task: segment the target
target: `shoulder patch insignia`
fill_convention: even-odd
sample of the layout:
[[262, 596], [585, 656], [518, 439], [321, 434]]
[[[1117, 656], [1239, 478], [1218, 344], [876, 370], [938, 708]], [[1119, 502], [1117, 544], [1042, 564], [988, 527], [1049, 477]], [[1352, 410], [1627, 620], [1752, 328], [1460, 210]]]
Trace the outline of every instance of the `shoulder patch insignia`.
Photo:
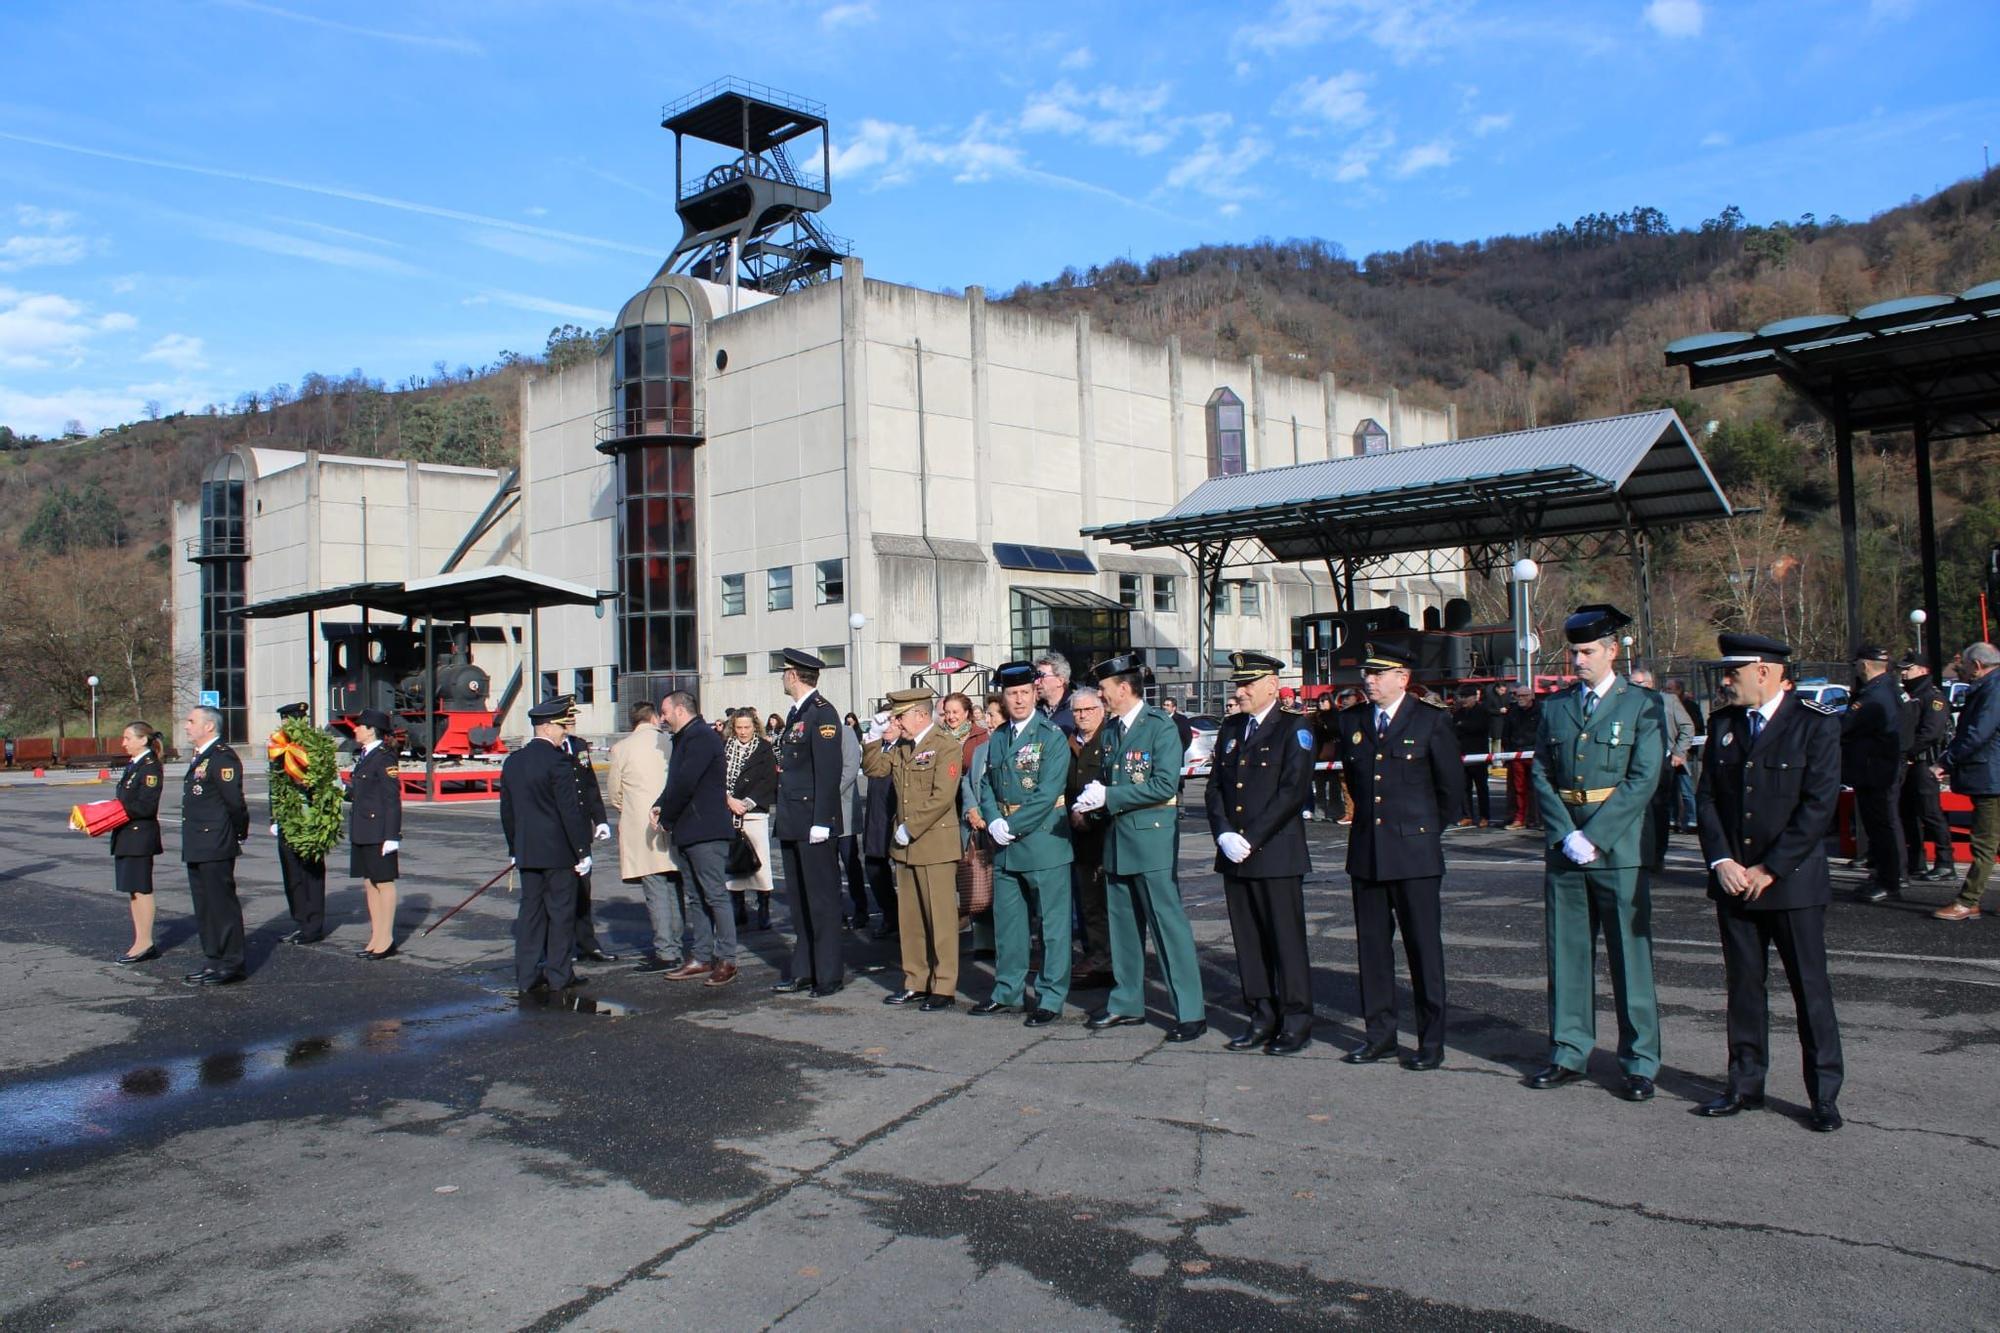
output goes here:
[[1312, 748], [1312, 740], [1310, 732], [1306, 729], [1300, 728], [1295, 733], [1297, 743], [1302, 750], [1310, 752]]
[[236, 770], [230, 767], [222, 767], [220, 770], [220, 780], [227, 782], [235, 780]]
[[1838, 705], [1824, 703], [1820, 701], [1801, 697], [1799, 701], [1803, 706], [1825, 716], [1836, 716], [1845, 710]]
[[1946, 707], [1945, 702], [1941, 699], [1935, 699], [1931, 701], [1931, 706], [1934, 711], [1943, 711]]
[[384, 775], [394, 777], [399, 775], [400, 770], [397, 764], [391, 763], [384, 768]]
[[152, 788], [158, 787], [159, 783], [159, 775], [150, 773], [146, 775], [145, 782], [147, 787]]
[[821, 739], [833, 739], [837, 734], [837, 725], [823, 725], [819, 727], [819, 735]]

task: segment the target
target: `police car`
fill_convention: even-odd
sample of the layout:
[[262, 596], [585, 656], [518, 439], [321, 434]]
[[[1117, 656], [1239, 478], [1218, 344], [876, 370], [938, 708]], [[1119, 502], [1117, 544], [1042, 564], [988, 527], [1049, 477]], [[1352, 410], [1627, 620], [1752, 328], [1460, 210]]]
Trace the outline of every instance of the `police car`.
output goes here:
[[1831, 683], [1822, 678], [1800, 680], [1794, 687], [1794, 691], [1799, 697], [1831, 708], [1840, 709], [1847, 707], [1852, 693], [1848, 686]]

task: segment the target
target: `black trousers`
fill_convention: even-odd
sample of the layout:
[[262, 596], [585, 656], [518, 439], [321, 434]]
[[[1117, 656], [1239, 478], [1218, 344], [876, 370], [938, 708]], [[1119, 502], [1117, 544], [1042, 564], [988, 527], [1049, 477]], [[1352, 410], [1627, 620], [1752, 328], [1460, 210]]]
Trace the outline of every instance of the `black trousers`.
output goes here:
[[1491, 820], [1490, 786], [1488, 765], [1483, 763], [1464, 765], [1467, 796], [1463, 816], [1488, 824]]
[[845, 874], [847, 889], [852, 905], [852, 913], [858, 924], [863, 924], [870, 913], [868, 884], [859, 846], [859, 837], [849, 834], [839, 837], [839, 858]]
[[1345, 815], [1344, 790], [1340, 781], [1340, 774], [1333, 770], [1320, 771], [1316, 769], [1313, 778], [1314, 799], [1313, 804], [1315, 816], [1328, 820], [1337, 820]]
[[[1082, 945], [1081, 966], [1087, 970], [1109, 973], [1111, 969], [1111, 955], [1105, 875], [1100, 862], [1079, 856], [1073, 861], [1071, 869], [1072, 898], [1079, 927], [1075, 935]], [[1045, 960], [1045, 966], [1054, 967], [1054, 960]]]
[[1868, 840], [1866, 852], [1872, 883], [1889, 892], [1900, 892], [1902, 881], [1902, 840], [1896, 817], [1901, 776], [1899, 772], [1886, 784], [1855, 787], [1855, 808]]
[[578, 953], [603, 951], [592, 918], [592, 901], [591, 874], [575, 876], [576, 882], [572, 935], [572, 949]]
[[1312, 1000], [1301, 877], [1242, 879], [1224, 876], [1224, 888], [1245, 1004], [1254, 1022], [1281, 1022], [1292, 1033], [1311, 1026]]
[[1906, 867], [1912, 874], [1927, 870], [1924, 846], [1927, 841], [1933, 845], [1935, 863], [1950, 865], [1954, 858], [1949, 824], [1941, 808], [1941, 794], [1936, 774], [1928, 763], [1917, 761], [1905, 765], [1899, 801], [1902, 827], [1906, 845]]
[[868, 885], [876, 907], [887, 930], [898, 930], [898, 901], [893, 864], [886, 858], [867, 857], [863, 860]]
[[543, 979], [552, 987], [560, 988], [571, 982], [579, 878], [571, 867], [520, 870], [520, 903], [514, 928], [516, 985], [525, 992]]
[[796, 938], [789, 976], [793, 979], [805, 979], [821, 989], [843, 981], [841, 919], [842, 898], [836, 839], [815, 844], [806, 839], [781, 839], [786, 894]]
[[1400, 928], [1410, 977], [1420, 1055], [1441, 1054], [1444, 1040], [1446, 992], [1441, 939], [1440, 877], [1389, 881], [1352, 880], [1362, 1007], [1368, 1043], [1394, 1040], [1396, 1033], [1393, 935]]
[[306, 858], [297, 853], [281, 835], [278, 841], [281, 874], [290, 913], [304, 942], [320, 941], [325, 935], [325, 863], [323, 858]]
[[1790, 985], [1797, 1014], [1805, 1089], [1815, 1103], [1834, 1103], [1843, 1083], [1842, 1051], [1826, 963], [1824, 934], [1825, 906], [1773, 911], [1746, 910], [1732, 901], [1716, 903], [1725, 963], [1730, 1090], [1741, 1096], [1762, 1096], [1769, 1062], [1769, 1010], [1767, 986], [1769, 947], [1775, 945]]
[[245, 928], [235, 880], [233, 859], [189, 863], [187, 867], [200, 941], [208, 964], [215, 970], [226, 973], [243, 971], [245, 955]]

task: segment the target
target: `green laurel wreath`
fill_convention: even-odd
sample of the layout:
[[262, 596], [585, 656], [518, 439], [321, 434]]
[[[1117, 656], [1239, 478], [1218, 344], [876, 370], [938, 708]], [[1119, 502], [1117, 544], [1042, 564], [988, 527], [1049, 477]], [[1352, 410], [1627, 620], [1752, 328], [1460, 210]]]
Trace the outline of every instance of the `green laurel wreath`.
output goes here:
[[338, 779], [338, 754], [333, 736], [299, 717], [285, 720], [280, 729], [288, 739], [304, 748], [308, 759], [306, 783], [303, 788], [286, 777], [282, 764], [274, 766], [269, 787], [272, 818], [293, 850], [306, 859], [321, 859], [342, 838], [343, 794]]

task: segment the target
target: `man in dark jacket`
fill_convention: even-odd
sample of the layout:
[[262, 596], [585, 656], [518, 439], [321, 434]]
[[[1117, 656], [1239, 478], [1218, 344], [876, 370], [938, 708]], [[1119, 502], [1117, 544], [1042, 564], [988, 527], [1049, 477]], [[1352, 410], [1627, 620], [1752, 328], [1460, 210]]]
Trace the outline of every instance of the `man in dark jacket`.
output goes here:
[[1716, 904], [1724, 951], [1730, 1060], [1726, 1092], [1695, 1109], [1704, 1117], [1726, 1117], [1763, 1106], [1768, 1057], [1767, 952], [1775, 943], [1797, 1003], [1810, 1128], [1829, 1133], [1843, 1124], [1836, 1105], [1843, 1078], [1841, 1045], [1827, 973], [1823, 919], [1831, 894], [1823, 842], [1838, 805], [1840, 730], [1832, 710], [1785, 690], [1783, 681], [1790, 650], [1784, 643], [1756, 634], [1722, 634], [1718, 646], [1738, 704], [1714, 709], [1710, 719], [1710, 745], [1697, 796], [1699, 838], [1709, 869], [1708, 895]]
[[[573, 710], [565, 722], [567, 731], [561, 745], [574, 762], [580, 807], [593, 830], [593, 842], [605, 842], [610, 836], [607, 812], [593, 766], [590, 741], [574, 732], [575, 719]], [[585, 961], [612, 962], [619, 957], [602, 948], [594, 925], [591, 876], [586, 872], [578, 877], [574, 939], [577, 959]]]
[[1954, 793], [1968, 795], [1972, 802], [1971, 857], [1958, 899], [1933, 914], [1939, 920], [1957, 922], [1976, 920], [2000, 839], [2000, 648], [1986, 641], [1969, 645], [1961, 657], [1960, 674], [1975, 681], [1962, 706], [1955, 736], [1943, 755]]
[[[1931, 881], [1956, 880], [1951, 832], [1942, 810], [1936, 767], [1951, 734], [1951, 711], [1945, 693], [1932, 682], [1929, 663], [1920, 653], [1905, 653], [1898, 664], [1904, 701], [1900, 739], [1904, 758], [1900, 804], [1901, 823], [1906, 845], [1906, 865], [1910, 878]], [[1927, 841], [1935, 851], [1928, 862], [1924, 852]]]
[[1067, 794], [1072, 835], [1072, 894], [1080, 924], [1081, 957], [1075, 964], [1071, 979], [1072, 989], [1109, 987], [1113, 983], [1103, 857], [1107, 821], [1102, 812], [1077, 813], [1072, 806], [1084, 787], [1103, 776], [1103, 754], [1098, 742], [1107, 716], [1102, 696], [1093, 688], [1085, 687], [1072, 692], [1069, 703], [1076, 731], [1071, 740], [1073, 751]]
[[1218, 849], [1214, 869], [1222, 875], [1249, 1027], [1226, 1045], [1237, 1052], [1260, 1047], [1269, 1055], [1287, 1055], [1304, 1049], [1310, 1040], [1312, 998], [1302, 885], [1311, 863], [1301, 814], [1311, 799], [1314, 743], [1309, 722], [1277, 708], [1279, 658], [1239, 651], [1231, 655], [1232, 677], [1244, 705], [1218, 729], [1212, 775], [1207, 785], [1206, 814]]
[[245, 980], [243, 917], [235, 879], [235, 864], [249, 831], [249, 814], [243, 794], [241, 760], [219, 736], [223, 715], [215, 709], [199, 705], [190, 711], [184, 725], [194, 756], [184, 779], [181, 839], [206, 966], [183, 979], [190, 984], [209, 986], [234, 984]]
[[[860, 779], [865, 785], [865, 807], [860, 842], [869, 889], [881, 918], [871, 934], [875, 940], [899, 939], [899, 923], [894, 870], [890, 857], [893, 831], [898, 822], [893, 782], [887, 779], [870, 780], [864, 776]], [[887, 721], [889, 716], [885, 713], [877, 717], [877, 726]]]
[[1033, 664], [1037, 673], [1036, 684], [1039, 710], [1067, 736], [1073, 736], [1076, 728], [1070, 705], [1072, 669], [1066, 657], [1059, 653], [1050, 652], [1036, 659]]
[[509, 754], [502, 767], [500, 811], [503, 833], [520, 878], [520, 901], [514, 928], [517, 995], [553, 986], [564, 990], [577, 982], [571, 967], [578, 877], [590, 872], [592, 830], [581, 807], [575, 763], [563, 746], [565, 718], [573, 713], [572, 700], [562, 695], [528, 710], [535, 738]]
[[1841, 722], [1841, 780], [1855, 791], [1855, 808], [1866, 837], [1870, 879], [1854, 896], [1871, 903], [1902, 896], [1902, 840], [1895, 820], [1901, 776], [1901, 695], [1898, 681], [1888, 669], [1889, 653], [1877, 644], [1857, 647], [1853, 660], [1859, 688]]
[[1531, 687], [1516, 687], [1503, 719], [1502, 745], [1506, 751], [1522, 756], [1507, 761], [1509, 804], [1509, 829], [1540, 828], [1532, 777], [1533, 754], [1540, 717], [1538, 700]]
[[652, 810], [654, 824], [669, 829], [684, 872], [684, 890], [693, 909], [687, 914], [694, 933], [694, 944], [683, 966], [666, 974], [668, 980], [704, 979], [711, 988], [726, 985], [738, 976], [736, 925], [727, 887], [727, 860], [735, 834], [725, 778], [724, 739], [701, 717], [691, 693], [676, 690], [663, 700], [665, 722], [675, 741], [666, 784]]
[[780, 844], [788, 903], [797, 940], [786, 976], [772, 988], [775, 993], [831, 995], [844, 986], [841, 946], [842, 895], [837, 852], [844, 819], [839, 796], [844, 758], [839, 711], [817, 691], [822, 660], [799, 649], [783, 649], [783, 687], [793, 703], [777, 743], [780, 777], [779, 803], [772, 819], [772, 832]]
[[1373, 1063], [1396, 1053], [1393, 935], [1402, 931], [1416, 1018], [1417, 1051], [1404, 1065], [1413, 1070], [1437, 1069], [1442, 1061], [1446, 998], [1441, 933], [1442, 830], [1457, 819], [1465, 787], [1452, 719], [1442, 705], [1408, 694], [1411, 657], [1405, 649], [1367, 643], [1362, 668], [1368, 701], [1342, 712], [1341, 763], [1355, 813], [1345, 861], [1353, 896], [1366, 1043], [1343, 1057], [1348, 1064]]
[[[1477, 687], [1467, 685], [1457, 691], [1452, 709], [1452, 716], [1457, 746], [1462, 755], [1489, 753], [1489, 738], [1492, 719]], [[1489, 764], [1482, 762], [1462, 765], [1465, 799], [1462, 823], [1484, 826], [1491, 824]]]

